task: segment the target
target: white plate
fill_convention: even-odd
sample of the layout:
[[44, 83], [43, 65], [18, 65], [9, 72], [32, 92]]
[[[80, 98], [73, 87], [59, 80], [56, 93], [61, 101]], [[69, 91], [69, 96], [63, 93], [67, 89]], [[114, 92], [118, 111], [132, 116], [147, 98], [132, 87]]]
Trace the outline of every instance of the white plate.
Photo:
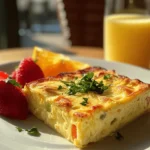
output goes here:
[[[22, 121], [18, 121], [4, 118], [0, 116], [0, 150], [61, 150], [75, 150], [79, 149], [72, 144], [43, 123], [34, 117], [32, 116], [27, 119], [28, 120]], [[85, 150], [146, 150], [144, 149], [150, 150], [150, 114], [146, 114], [128, 125], [119, 131], [124, 136], [124, 140], [120, 141], [116, 140], [114, 137], [108, 137], [96, 143], [92, 144], [85, 148]], [[81, 61], [86, 62], [94, 66], [99, 66], [103, 67], [107, 69], [114, 69], [120, 74], [128, 76], [131, 78], [137, 78], [145, 82], [150, 83], [150, 71], [145, 69], [125, 64], [113, 62], [109, 62], [102, 60], [88, 58], [84, 58], [75, 56], [70, 58]], [[41, 133], [41, 137], [33, 137], [28, 135], [24, 132], [19, 133], [16, 129], [16, 125], [23, 128], [28, 129], [34, 126], [38, 128]], [[0, 65], [0, 70], [8, 71], [9, 73], [17, 66], [18, 62], [11, 62], [13, 63], [4, 64]]]

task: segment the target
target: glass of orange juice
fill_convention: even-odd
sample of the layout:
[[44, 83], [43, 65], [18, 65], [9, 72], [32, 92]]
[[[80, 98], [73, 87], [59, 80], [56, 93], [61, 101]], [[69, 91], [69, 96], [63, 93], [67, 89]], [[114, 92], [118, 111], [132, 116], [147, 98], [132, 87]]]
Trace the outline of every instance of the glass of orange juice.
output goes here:
[[104, 41], [105, 59], [109, 61], [117, 61], [131, 64], [139, 66], [146, 68], [149, 68], [150, 62], [150, 8], [150, 0], [106, 0], [106, 4], [104, 22]]

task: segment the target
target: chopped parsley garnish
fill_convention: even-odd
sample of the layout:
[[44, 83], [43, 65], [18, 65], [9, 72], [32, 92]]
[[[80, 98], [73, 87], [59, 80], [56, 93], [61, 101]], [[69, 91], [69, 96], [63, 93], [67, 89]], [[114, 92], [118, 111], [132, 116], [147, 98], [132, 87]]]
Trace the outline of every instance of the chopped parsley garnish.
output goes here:
[[28, 130], [26, 130], [29, 135], [36, 136], [40, 136], [41, 135], [36, 127], [34, 127]]
[[106, 80], [111, 78], [111, 75], [110, 74], [106, 74], [105, 76], [104, 74], [104, 79]]
[[84, 106], [86, 106], [88, 103], [88, 98], [83, 98], [83, 100], [80, 104]]
[[24, 130], [22, 128], [18, 127], [15, 128], [19, 131], [17, 132], [22, 132]]
[[105, 90], [107, 90], [109, 86], [105, 86], [103, 83], [103, 81], [97, 82], [97, 81], [93, 79], [94, 75], [94, 73], [92, 72], [88, 72], [90, 73], [85, 74], [81, 79], [76, 82], [72, 81], [62, 81], [68, 88], [69, 89], [68, 94], [71, 95], [75, 95], [77, 93], [86, 93], [90, 91], [97, 92], [98, 94], [102, 94]]
[[10, 77], [9, 77], [4, 81], [7, 83], [9, 83], [13, 85], [21, 88], [21, 85], [15, 80]]
[[115, 131], [114, 135], [116, 139], [120, 141], [124, 139], [124, 137], [120, 134], [122, 133], [116, 132]]
[[26, 130], [19, 127], [17, 127], [15, 128], [19, 131], [17, 132], [27, 131], [28, 134], [32, 136], [40, 136], [41, 135], [37, 128], [35, 127], [34, 127], [30, 129], [26, 129]]
[[60, 85], [59, 84], [58, 90], [61, 90], [63, 87]]

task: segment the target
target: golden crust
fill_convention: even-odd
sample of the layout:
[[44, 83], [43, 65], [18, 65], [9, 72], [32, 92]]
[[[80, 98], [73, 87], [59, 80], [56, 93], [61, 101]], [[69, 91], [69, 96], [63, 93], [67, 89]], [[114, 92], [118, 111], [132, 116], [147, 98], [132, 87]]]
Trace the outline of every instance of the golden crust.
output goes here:
[[[127, 77], [122, 75], [118, 75], [115, 71], [116, 70], [107, 70], [103, 68], [99, 67], [90, 67], [85, 69], [74, 72], [66, 73], [62, 73], [58, 75], [55, 77], [51, 77], [40, 79], [36, 81], [26, 84], [26, 87], [34, 88], [38, 91], [44, 91], [46, 96], [47, 95], [52, 96], [56, 96], [56, 97], [53, 101], [57, 106], [65, 108], [65, 106], [68, 111], [71, 111], [71, 114], [76, 117], [86, 117], [90, 116], [93, 112], [98, 110], [96, 109], [103, 110], [107, 110], [111, 108], [113, 106], [117, 105], [117, 103], [125, 103], [131, 100], [137, 95], [145, 91], [150, 88], [150, 85], [143, 82], [137, 79], [133, 80]], [[101, 81], [102, 79], [105, 84], [110, 86], [108, 90], [106, 90], [103, 94], [99, 94], [94, 92], [89, 92], [85, 94], [83, 93], [78, 93], [75, 95], [68, 95], [66, 91], [67, 91], [67, 87], [60, 81], [62, 80], [69, 81], [74, 80], [75, 77], [78, 77], [78, 79], [82, 78], [83, 74], [85, 74], [89, 72], [94, 72], [94, 79], [97, 81]], [[83, 97], [87, 97], [88, 99], [88, 103], [85, 108], [85, 106], [81, 105], [82, 100], [83, 102]], [[111, 78], [107, 80], [104, 80], [104, 76], [108, 74], [112, 75], [111, 76]], [[63, 90], [58, 90], [59, 85], [63, 86]]]
[[123, 81], [127, 83], [132, 82], [132, 85], [135, 86], [139, 84], [142, 86], [143, 85], [144, 87], [147, 86], [145, 87], [149, 86], [150, 88], [150, 84], [146, 84], [139, 80], [140, 79], [135, 79], [133, 80], [127, 77], [128, 76], [120, 75], [116, 74], [115, 70], [106, 70], [105, 68], [99, 67], [88, 67], [88, 68], [80, 70], [73, 72], [67, 72], [61, 73], [56, 76], [51, 76], [46, 78], [42, 78], [40, 79], [26, 84], [27, 86], [32, 84], [33, 85], [40, 84], [38, 83], [54, 80], [60, 80], [66, 77], [72, 79], [74, 79], [75, 76], [82, 76], [82, 75], [87, 73], [90, 72], [99, 72], [99, 73], [96, 77], [95, 75], [95, 79], [97, 79], [101, 77], [102, 76], [106, 75], [107, 74], [111, 74], [115, 76], [113, 77], [117, 77], [119, 78]]

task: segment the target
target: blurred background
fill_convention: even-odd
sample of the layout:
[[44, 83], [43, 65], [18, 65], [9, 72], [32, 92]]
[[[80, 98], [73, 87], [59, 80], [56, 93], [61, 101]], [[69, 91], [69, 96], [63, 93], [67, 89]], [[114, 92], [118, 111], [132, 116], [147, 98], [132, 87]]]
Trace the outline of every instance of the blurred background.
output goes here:
[[99, 0], [65, 0], [5, 0], [0, 0], [0, 22], [1, 20], [0, 27], [0, 49], [6, 48], [21, 47], [31, 47], [36, 45], [43, 47], [50, 47], [53, 45], [60, 47], [67, 47], [72, 45], [83, 46], [88, 46], [103, 47], [103, 26], [104, 4], [104, 0], [99, 1]]
[[19, 22], [19, 31], [18, 31], [20, 39], [20, 46], [24, 47], [29, 46], [31, 46], [37, 44], [43, 46], [49, 46], [50, 44], [54, 44], [62, 46], [66, 46], [67, 44], [61, 33], [61, 31], [57, 15], [56, 2], [56, 0], [17, 0], [17, 6]]

